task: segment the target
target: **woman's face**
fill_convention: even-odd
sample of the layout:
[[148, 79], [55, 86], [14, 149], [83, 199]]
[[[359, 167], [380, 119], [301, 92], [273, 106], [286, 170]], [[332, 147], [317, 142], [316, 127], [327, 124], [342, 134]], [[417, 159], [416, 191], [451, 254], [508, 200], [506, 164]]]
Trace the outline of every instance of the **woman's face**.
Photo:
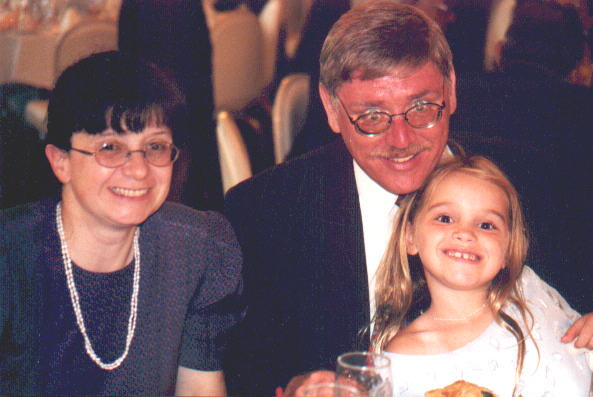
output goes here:
[[[115, 168], [110, 168], [100, 165], [94, 157], [72, 150], [64, 154], [63, 165], [56, 174], [63, 184], [62, 198], [65, 209], [81, 221], [86, 220], [85, 224], [100, 224], [109, 226], [124, 227], [135, 226], [142, 223], [152, 214], [157, 211], [166, 199], [170, 187], [173, 165], [157, 166], [150, 164], [141, 152], [131, 153], [124, 164]], [[173, 144], [171, 129], [164, 126], [149, 126], [139, 133], [127, 132], [119, 134], [110, 129], [94, 136], [83, 132], [74, 134], [71, 139], [72, 148], [94, 152], [108, 143], [126, 147], [130, 151], [144, 150], [147, 144]]]

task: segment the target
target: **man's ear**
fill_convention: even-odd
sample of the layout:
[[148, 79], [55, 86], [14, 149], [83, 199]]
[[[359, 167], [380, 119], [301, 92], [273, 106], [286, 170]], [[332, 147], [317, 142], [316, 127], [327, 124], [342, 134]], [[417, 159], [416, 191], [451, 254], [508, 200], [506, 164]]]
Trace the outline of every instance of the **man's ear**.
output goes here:
[[333, 102], [332, 97], [325, 86], [320, 83], [319, 88], [320, 97], [326, 113], [328, 121], [330, 127], [334, 133], [340, 133], [339, 125], [338, 120], [338, 112], [334, 105], [334, 100]]
[[53, 172], [58, 180], [63, 184], [69, 183], [70, 177], [70, 160], [67, 152], [51, 144], [45, 145], [45, 154], [51, 167]]
[[414, 228], [412, 224], [408, 223], [406, 226], [406, 232], [405, 230], [406, 240], [406, 250], [408, 255], [417, 255], [418, 251], [417, 247], [415, 243]]

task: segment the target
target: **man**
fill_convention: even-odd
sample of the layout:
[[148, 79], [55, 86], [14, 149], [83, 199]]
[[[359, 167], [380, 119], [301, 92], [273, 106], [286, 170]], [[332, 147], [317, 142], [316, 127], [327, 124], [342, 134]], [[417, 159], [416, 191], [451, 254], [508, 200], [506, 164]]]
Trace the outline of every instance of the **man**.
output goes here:
[[398, 196], [417, 190], [445, 153], [450, 115], [456, 110], [455, 79], [450, 50], [441, 31], [435, 23], [414, 8], [388, 0], [363, 3], [342, 16], [329, 33], [321, 54], [320, 93], [330, 126], [342, 139], [265, 173], [231, 190], [225, 202], [226, 215], [234, 226], [244, 254], [247, 314], [245, 320], [232, 334], [224, 368], [230, 394], [242, 396], [269, 396], [299, 373], [322, 368], [334, 369], [337, 355], [347, 351], [369, 349], [369, 334], [361, 331], [368, 327], [373, 311], [373, 277], [389, 238], [391, 218], [397, 210], [394, 204]]

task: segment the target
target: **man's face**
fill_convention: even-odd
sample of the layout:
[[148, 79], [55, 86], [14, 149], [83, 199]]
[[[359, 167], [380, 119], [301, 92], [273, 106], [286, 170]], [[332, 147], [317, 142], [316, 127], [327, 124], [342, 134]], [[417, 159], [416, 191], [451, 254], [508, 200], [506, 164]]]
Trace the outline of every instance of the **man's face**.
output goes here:
[[[388, 191], [398, 194], [404, 194], [417, 190], [439, 161], [447, 141], [449, 118], [456, 108], [455, 81], [454, 73], [451, 74], [451, 83], [447, 82], [437, 68], [431, 61], [419, 68], [411, 71], [395, 69], [385, 76], [371, 80], [361, 80], [356, 77], [340, 86], [336, 93], [344, 106], [332, 99], [324, 87], [320, 85], [320, 92], [330, 126], [335, 133], [340, 133], [349, 151], [361, 168], [374, 180]], [[404, 113], [413, 106], [427, 102], [439, 104], [445, 103], [441, 118], [432, 128], [412, 128], [402, 116], [393, 117], [390, 127], [382, 134], [371, 136], [361, 134], [351, 122], [348, 114], [355, 120], [363, 113], [375, 110], [396, 114]]]

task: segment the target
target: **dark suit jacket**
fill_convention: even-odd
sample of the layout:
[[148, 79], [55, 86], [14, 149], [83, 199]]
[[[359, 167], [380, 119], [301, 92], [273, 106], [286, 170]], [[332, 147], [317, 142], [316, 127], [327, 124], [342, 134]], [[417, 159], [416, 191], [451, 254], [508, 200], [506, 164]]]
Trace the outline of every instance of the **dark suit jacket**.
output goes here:
[[248, 310], [246, 317], [232, 336], [223, 367], [231, 396], [272, 396], [277, 385], [284, 387], [291, 377], [303, 372], [323, 368], [334, 369], [337, 356], [347, 351], [368, 349], [368, 336], [359, 336], [359, 331], [369, 323], [369, 301], [362, 224], [351, 156], [340, 139], [316, 151], [265, 172], [231, 190], [225, 199], [225, 212], [235, 230], [244, 254], [244, 272]]

